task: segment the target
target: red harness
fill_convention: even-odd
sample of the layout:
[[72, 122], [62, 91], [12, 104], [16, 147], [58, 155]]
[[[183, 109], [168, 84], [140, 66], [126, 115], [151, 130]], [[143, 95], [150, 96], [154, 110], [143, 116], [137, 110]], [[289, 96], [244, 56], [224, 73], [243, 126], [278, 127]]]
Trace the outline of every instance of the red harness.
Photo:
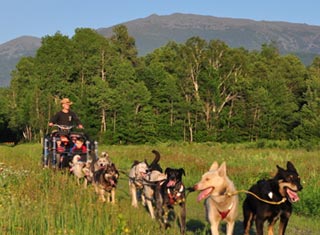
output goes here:
[[233, 202], [226, 211], [220, 211], [218, 210], [219, 213], [222, 219], [226, 218], [229, 213], [231, 210], [233, 206]]
[[218, 211], [222, 219], [226, 218], [226, 217], [231, 210], [229, 209], [226, 211], [222, 211], [224, 212]]
[[170, 205], [174, 205], [178, 203], [184, 202], [185, 200], [184, 195], [183, 197], [184, 187], [181, 183], [181, 185], [180, 187], [177, 191], [174, 187], [173, 189], [167, 188], [168, 197], [169, 199], [169, 203]]

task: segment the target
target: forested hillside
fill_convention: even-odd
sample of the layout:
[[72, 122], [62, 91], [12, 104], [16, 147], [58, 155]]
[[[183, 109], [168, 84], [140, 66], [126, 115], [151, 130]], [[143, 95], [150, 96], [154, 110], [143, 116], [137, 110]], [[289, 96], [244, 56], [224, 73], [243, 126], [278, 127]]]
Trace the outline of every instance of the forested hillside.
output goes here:
[[[35, 56], [22, 58], [13, 73], [10, 87], [1, 89], [0, 129], [2, 133], [9, 130], [14, 133], [16, 138], [28, 141], [40, 141], [44, 134], [49, 131], [47, 124], [50, 116], [60, 108], [60, 98], [69, 97], [74, 103], [73, 110], [77, 112], [84, 124], [86, 132], [106, 144], [150, 143], [164, 141], [204, 142], [208, 141], [231, 142], [256, 141], [265, 139], [274, 140], [287, 140], [294, 144], [308, 143], [318, 144], [320, 139], [320, 58], [315, 58], [311, 66], [307, 67], [294, 55], [282, 56], [274, 44], [263, 44], [260, 51], [249, 51], [242, 48], [231, 48], [221, 41], [217, 40], [207, 41], [199, 37], [192, 37], [183, 43], [171, 42], [142, 57], [138, 57], [134, 38], [129, 35], [126, 26], [120, 25], [114, 28], [113, 36], [106, 38], [92, 29], [77, 29], [74, 36], [70, 38], [59, 33], [43, 38], [42, 43]], [[1, 140], [7, 139], [2, 134]]]

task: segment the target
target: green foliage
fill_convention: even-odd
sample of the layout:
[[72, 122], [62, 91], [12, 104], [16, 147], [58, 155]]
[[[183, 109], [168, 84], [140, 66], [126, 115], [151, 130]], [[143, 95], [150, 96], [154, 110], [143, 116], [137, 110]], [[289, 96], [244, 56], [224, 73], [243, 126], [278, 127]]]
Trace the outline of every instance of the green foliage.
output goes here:
[[60, 99], [67, 96], [75, 103], [72, 107], [84, 124], [86, 132], [94, 138], [99, 138], [107, 143], [150, 143], [168, 141], [178, 141], [197, 142], [216, 141], [234, 143], [246, 141], [270, 140], [274, 141], [281, 140], [292, 141], [293, 145], [305, 146], [310, 149], [319, 147], [320, 132], [319, 107], [320, 82], [319, 58], [316, 58], [308, 69], [294, 55], [280, 56], [275, 43], [261, 45], [261, 51], [247, 51], [242, 48], [229, 48], [227, 44], [218, 40], [206, 41], [199, 37], [193, 37], [182, 43], [171, 42], [144, 57], [138, 58], [134, 38], [130, 36], [125, 26], [119, 25], [114, 28], [114, 34], [109, 38], [105, 38], [92, 29], [80, 28], [75, 30], [75, 34], [71, 39], [59, 33], [44, 37], [35, 57], [22, 58], [13, 72], [11, 86], [0, 93], [1, 102], [7, 103], [0, 113], [0, 128], [23, 137], [27, 141], [40, 141], [44, 134], [48, 132], [48, 120], [60, 107]]
[[312, 186], [310, 189], [303, 192], [302, 191], [300, 196], [304, 199], [298, 204], [294, 204], [294, 210], [301, 214], [308, 216], [312, 216], [316, 214], [319, 215], [320, 213], [320, 203], [318, 199], [320, 195], [319, 179], [318, 181], [315, 176], [317, 172], [312, 171], [311, 173], [310, 171], [310, 184], [311, 182]]

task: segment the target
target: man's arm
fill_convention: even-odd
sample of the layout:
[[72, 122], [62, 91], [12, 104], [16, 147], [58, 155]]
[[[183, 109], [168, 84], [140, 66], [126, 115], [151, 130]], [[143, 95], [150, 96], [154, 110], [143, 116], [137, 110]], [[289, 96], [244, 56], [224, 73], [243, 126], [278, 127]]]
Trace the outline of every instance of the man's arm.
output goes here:
[[59, 116], [59, 112], [58, 112], [53, 116], [52, 116], [50, 120], [48, 125], [51, 127], [55, 125], [53, 124], [55, 124], [58, 122]]
[[78, 128], [81, 129], [83, 129], [84, 128], [80, 120], [76, 114], [77, 113], [72, 112], [74, 122], [76, 123]]

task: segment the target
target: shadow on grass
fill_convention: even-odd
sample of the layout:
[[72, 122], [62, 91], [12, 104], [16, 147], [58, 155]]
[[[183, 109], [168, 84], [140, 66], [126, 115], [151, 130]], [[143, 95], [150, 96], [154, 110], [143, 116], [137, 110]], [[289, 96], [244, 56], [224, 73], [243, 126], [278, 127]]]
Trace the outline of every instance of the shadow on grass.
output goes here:
[[[203, 223], [202, 221], [196, 220], [192, 220], [192, 219], [188, 221], [187, 222], [187, 230], [188, 232], [192, 232], [195, 235], [211, 235], [210, 227], [209, 223]], [[242, 221], [238, 220], [237, 220], [235, 224], [234, 231], [233, 235], [239, 235], [243, 234], [243, 225]], [[220, 229], [222, 232], [222, 233], [226, 234], [226, 223], [224, 222], [223, 221], [220, 225]]]
[[189, 219], [186, 224], [187, 230], [188, 232], [192, 232], [194, 235], [207, 234], [205, 235], [210, 234], [210, 230], [209, 233], [204, 230], [208, 230], [209, 226], [201, 221], [192, 219]]

